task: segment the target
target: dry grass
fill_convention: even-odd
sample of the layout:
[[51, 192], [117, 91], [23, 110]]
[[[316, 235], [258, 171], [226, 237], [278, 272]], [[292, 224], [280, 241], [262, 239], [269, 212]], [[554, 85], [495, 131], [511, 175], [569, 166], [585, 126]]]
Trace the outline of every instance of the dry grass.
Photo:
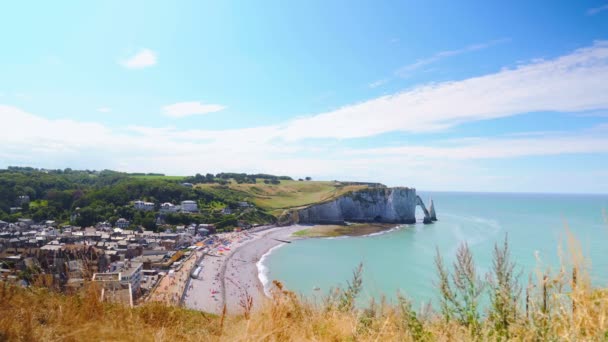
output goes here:
[[[92, 340], [180, 341], [184, 340], [211, 341], [470, 341], [502, 341], [506, 340], [529, 341], [605, 341], [608, 335], [608, 290], [593, 288], [586, 272], [586, 264], [574, 239], [570, 238], [568, 245], [569, 252], [560, 269], [555, 272], [539, 270], [535, 280], [523, 291], [521, 300], [507, 310], [498, 311], [492, 307], [481, 311], [475, 323], [431, 310], [413, 311], [408, 300], [401, 296], [396, 304], [371, 302], [364, 308], [353, 308], [352, 301], [361, 288], [356, 271], [346, 290], [332, 292], [323, 303], [314, 304], [304, 301], [275, 281], [275, 291], [263, 308], [247, 315], [219, 317], [177, 307], [149, 304], [133, 309], [99, 302], [97, 292], [92, 287], [78, 295], [66, 296], [41, 288], [22, 288], [0, 283], [0, 340], [45, 341], [56, 340], [69, 341]], [[499, 253], [503, 267], [495, 267], [503, 272], [495, 276], [492, 288], [496, 291], [516, 291], [500, 288], [501, 280], [508, 284], [510, 278], [503, 275], [511, 270], [506, 253]], [[457, 267], [453, 270], [446, 268], [448, 279], [460, 279], [458, 273], [464, 270]], [[502, 320], [496, 320], [506, 311], [509, 325], [501, 325]], [[466, 266], [471, 261], [467, 257], [462, 260]], [[499, 298], [511, 298], [512, 292]]]
[[[249, 200], [264, 209], [281, 213], [283, 209], [300, 207], [329, 200], [337, 197], [348, 192], [363, 189], [369, 187], [366, 185], [336, 185], [335, 182], [327, 181], [291, 181], [281, 180], [280, 184], [267, 184], [258, 181], [258, 184], [242, 184], [230, 183], [229, 189], [240, 191], [249, 195]], [[199, 184], [198, 187], [221, 187], [216, 184]]]

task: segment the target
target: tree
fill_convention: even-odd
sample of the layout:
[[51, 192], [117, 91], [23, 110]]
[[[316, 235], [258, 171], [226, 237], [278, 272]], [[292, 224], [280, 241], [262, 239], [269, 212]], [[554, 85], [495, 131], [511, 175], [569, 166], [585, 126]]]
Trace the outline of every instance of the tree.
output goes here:
[[306, 181], [311, 181], [312, 179], [312, 178], [308, 176], [306, 177], [305, 178]]

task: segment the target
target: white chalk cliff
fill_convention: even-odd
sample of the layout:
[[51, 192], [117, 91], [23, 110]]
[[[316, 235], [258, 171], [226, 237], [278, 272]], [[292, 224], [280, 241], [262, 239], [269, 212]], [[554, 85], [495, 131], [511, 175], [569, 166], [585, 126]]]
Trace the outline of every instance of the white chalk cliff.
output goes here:
[[352, 222], [408, 223], [416, 223], [415, 213], [416, 206], [420, 205], [425, 214], [424, 223], [432, 223], [431, 215], [413, 188], [397, 187], [393, 188], [379, 187], [374, 187], [345, 194], [331, 201], [317, 204], [298, 210], [294, 218], [296, 222], [307, 224], [342, 224], [347, 221]]

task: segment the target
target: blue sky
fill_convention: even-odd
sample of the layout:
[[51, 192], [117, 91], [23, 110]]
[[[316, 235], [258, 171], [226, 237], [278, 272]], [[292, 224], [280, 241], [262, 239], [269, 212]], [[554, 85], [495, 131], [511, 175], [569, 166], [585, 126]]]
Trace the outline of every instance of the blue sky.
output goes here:
[[430, 190], [566, 192], [608, 193], [608, 1], [486, 1], [364, 2], [342, 1], [265, 2], [193, 1], [16, 2], [3, 4], [0, 13], [0, 117], [5, 127], [0, 136], [0, 166], [17, 165], [56, 168], [110, 169], [185, 174], [228, 171], [277, 173], [320, 179], [369, 180]]

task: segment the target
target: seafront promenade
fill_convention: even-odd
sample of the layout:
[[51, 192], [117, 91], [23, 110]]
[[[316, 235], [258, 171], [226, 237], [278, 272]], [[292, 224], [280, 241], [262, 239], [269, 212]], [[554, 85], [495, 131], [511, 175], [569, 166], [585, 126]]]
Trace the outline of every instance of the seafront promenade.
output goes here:
[[[233, 314], [242, 313], [248, 305], [252, 305], [251, 309], [255, 310], [261, 306], [265, 297], [263, 285], [259, 279], [257, 263], [271, 248], [295, 239], [291, 235], [295, 232], [307, 227], [295, 225], [284, 227], [267, 227], [253, 231], [222, 234], [218, 234], [218, 243], [211, 246], [200, 263], [202, 270], [198, 279], [192, 279], [186, 291], [184, 302], [186, 307], [212, 313], [221, 314], [225, 305], [228, 313]], [[251, 304], [247, 304], [249, 300]]]
[[197, 261], [203, 252], [198, 251], [194, 251], [181, 265], [179, 268], [172, 273], [164, 275], [146, 301], [153, 301], [162, 302], [169, 305], [178, 305], [186, 289], [191, 272]]

